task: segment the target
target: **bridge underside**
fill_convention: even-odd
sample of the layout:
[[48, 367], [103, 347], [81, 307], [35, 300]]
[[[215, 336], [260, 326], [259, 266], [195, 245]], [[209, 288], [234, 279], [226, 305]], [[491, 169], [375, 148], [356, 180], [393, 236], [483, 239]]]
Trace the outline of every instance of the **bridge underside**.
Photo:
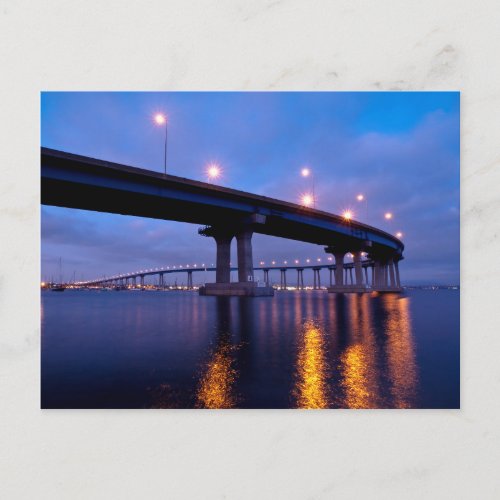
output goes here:
[[[254, 278], [251, 236], [258, 233], [306, 242], [325, 246], [325, 251], [335, 257], [335, 281], [327, 290], [339, 293], [370, 291], [400, 291], [398, 261], [402, 259], [403, 244], [387, 233], [354, 221], [346, 221], [335, 215], [260, 196], [180, 178], [47, 149], [42, 149], [41, 202], [47, 205], [177, 221], [203, 225], [200, 234], [214, 238], [217, 248], [216, 284], [206, 284], [199, 293], [206, 295], [247, 295], [252, 296], [273, 295], [273, 290], [268, 281], [258, 282]], [[238, 268], [238, 282], [230, 283], [230, 249], [233, 238], [237, 240]], [[344, 277], [344, 257], [348, 252], [354, 255], [354, 281], [349, 285]], [[364, 251], [374, 262], [371, 285], [368, 285], [368, 277], [363, 275], [361, 256]]]

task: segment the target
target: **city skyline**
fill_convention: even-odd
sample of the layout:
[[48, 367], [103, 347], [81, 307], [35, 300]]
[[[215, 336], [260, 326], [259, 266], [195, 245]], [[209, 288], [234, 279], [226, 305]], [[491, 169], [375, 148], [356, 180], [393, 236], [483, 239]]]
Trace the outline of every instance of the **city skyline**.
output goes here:
[[[78, 93], [52, 92], [42, 94], [41, 146], [163, 172], [164, 166], [164, 135], [153, 117], [164, 112], [168, 125], [168, 154], [166, 163], [169, 174], [210, 182], [300, 204], [306, 195], [314, 195], [317, 209], [339, 214], [351, 211], [352, 218], [395, 234], [400, 233], [406, 247], [401, 270], [403, 284], [459, 284], [459, 93], [420, 92], [416, 93], [183, 93]], [[42, 211], [42, 280], [59, 275], [59, 258], [64, 262], [64, 279], [89, 279], [163, 266], [214, 263], [215, 245], [197, 235], [197, 225], [43, 206]], [[328, 259], [322, 247], [260, 235], [254, 235], [254, 266], [260, 262]], [[217, 180], [207, 177], [207, 168], [219, 167]], [[307, 166], [313, 176], [300, 175]]]

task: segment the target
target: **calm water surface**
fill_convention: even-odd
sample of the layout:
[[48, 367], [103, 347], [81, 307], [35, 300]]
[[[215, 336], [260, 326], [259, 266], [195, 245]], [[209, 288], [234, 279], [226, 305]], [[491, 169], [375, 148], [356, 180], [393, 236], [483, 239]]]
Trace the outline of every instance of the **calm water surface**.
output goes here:
[[67, 290], [63, 293], [42, 292], [42, 408], [459, 408], [459, 292], [450, 290], [428, 291], [409, 291], [406, 295], [330, 294], [323, 291], [277, 292], [274, 298], [232, 298], [199, 297], [196, 292], [82, 291]]

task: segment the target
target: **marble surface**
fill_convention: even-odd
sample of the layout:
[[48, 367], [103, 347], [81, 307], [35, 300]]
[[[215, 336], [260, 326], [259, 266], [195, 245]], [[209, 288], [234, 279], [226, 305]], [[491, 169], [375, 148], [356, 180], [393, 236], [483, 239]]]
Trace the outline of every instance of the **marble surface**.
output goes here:
[[[500, 341], [498, 310], [500, 207], [500, 86], [500, 4], [495, 1], [300, 1], [296, 0], [212, 1], [55, 1], [35, 2], [4, 0], [0, 2], [1, 128], [0, 242], [0, 481], [3, 499], [64, 498], [298, 498], [498, 498], [500, 445], [499, 413]], [[462, 330], [462, 411], [243, 411], [221, 412], [173, 411], [39, 411], [39, 378], [39, 94], [40, 90], [93, 90], [461, 90], [462, 113], [461, 224]]]

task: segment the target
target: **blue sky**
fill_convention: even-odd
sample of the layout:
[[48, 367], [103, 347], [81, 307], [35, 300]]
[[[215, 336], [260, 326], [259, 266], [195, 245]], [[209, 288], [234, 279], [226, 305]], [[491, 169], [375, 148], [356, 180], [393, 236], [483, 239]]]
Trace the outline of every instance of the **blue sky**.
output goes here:
[[[222, 185], [298, 203], [301, 194], [311, 190], [310, 181], [300, 176], [300, 169], [307, 164], [314, 172], [318, 208], [335, 213], [350, 207], [357, 219], [393, 233], [401, 231], [406, 246], [405, 259], [401, 264], [402, 281], [407, 284], [438, 283], [459, 283], [459, 161], [460, 145], [459, 92], [409, 92], [237, 93], [180, 93], [49, 92], [41, 94], [41, 146], [159, 171], [163, 170], [163, 131], [154, 124], [152, 117], [157, 111], [167, 113], [169, 122], [168, 170], [171, 174], [206, 181], [205, 166], [213, 160], [223, 168]], [[42, 280], [59, 276], [59, 257], [63, 262], [64, 279], [84, 279], [164, 265], [182, 265], [214, 261], [215, 246], [211, 240], [198, 236], [195, 225], [42, 206]], [[256, 264], [260, 261], [326, 258], [323, 247], [259, 235], [254, 235], [254, 259]], [[358, 203], [355, 196], [361, 192], [368, 203]], [[386, 210], [395, 214], [391, 221], [384, 220]]]

